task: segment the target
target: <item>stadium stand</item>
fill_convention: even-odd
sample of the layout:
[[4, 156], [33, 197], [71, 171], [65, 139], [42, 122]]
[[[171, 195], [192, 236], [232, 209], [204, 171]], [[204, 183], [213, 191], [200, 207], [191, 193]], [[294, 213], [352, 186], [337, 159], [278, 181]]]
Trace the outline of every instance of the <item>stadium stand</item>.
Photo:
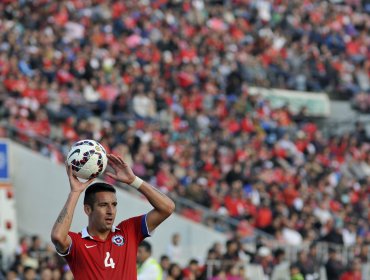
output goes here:
[[[63, 162], [68, 147], [77, 139], [92, 138], [101, 142], [108, 151], [122, 155], [131, 163], [136, 174], [153, 182], [179, 202], [181, 214], [193, 220], [204, 223], [237, 239], [243, 248], [253, 244], [254, 250], [243, 249], [239, 252], [249, 256], [249, 271], [257, 276], [261, 267], [266, 275], [272, 276], [277, 259], [273, 254], [282, 247], [290, 264], [296, 263], [302, 250], [309, 254], [311, 246], [317, 246], [319, 266], [311, 272], [326, 275], [331, 264], [326, 263], [332, 251], [338, 252], [343, 262], [337, 272], [345, 272], [347, 264], [360, 260], [364, 278], [368, 273], [370, 234], [369, 228], [370, 154], [369, 136], [363, 123], [357, 122], [349, 133], [325, 134], [303, 106], [299, 112], [292, 112], [290, 103], [275, 108], [269, 99], [258, 93], [252, 93], [251, 86], [310, 92], [326, 92], [333, 98], [349, 100], [357, 110], [369, 113], [370, 71], [369, 4], [365, 1], [304, 1], [294, 0], [172, 1], [168, 0], [146, 1], [91, 1], [5, 0], [0, 2], [0, 96], [1, 136], [13, 138], [59, 163]], [[40, 268], [47, 266], [64, 274], [68, 271], [54, 256], [51, 248], [44, 248], [47, 261], [39, 260]], [[303, 266], [289, 266], [289, 273], [303, 273]], [[18, 260], [11, 269], [23, 269], [19, 264], [24, 255], [18, 251]], [[229, 275], [232, 270], [226, 267], [224, 272]], [[12, 273], [23, 275], [22, 271]]]

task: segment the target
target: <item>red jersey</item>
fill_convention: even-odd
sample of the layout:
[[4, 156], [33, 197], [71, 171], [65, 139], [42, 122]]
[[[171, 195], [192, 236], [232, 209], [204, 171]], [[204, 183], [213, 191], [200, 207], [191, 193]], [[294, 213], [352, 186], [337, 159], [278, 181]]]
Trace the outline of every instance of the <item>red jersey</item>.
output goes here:
[[67, 253], [59, 255], [64, 257], [68, 263], [74, 276], [74, 280], [102, 280], [106, 279], [115, 280], [137, 280], [137, 269], [136, 262], [138, 245], [146, 237], [150, 236], [148, 230], [146, 222], [146, 215], [142, 215], [122, 221], [117, 227], [113, 227], [106, 240], [104, 241], [94, 236], [90, 236], [86, 227], [79, 233], [69, 232], [72, 241]]

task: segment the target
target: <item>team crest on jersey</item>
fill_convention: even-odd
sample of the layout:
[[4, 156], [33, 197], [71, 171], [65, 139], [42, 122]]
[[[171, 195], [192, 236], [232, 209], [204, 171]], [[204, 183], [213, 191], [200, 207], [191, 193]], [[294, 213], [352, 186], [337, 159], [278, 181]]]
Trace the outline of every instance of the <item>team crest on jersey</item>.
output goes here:
[[112, 237], [112, 241], [115, 245], [120, 246], [122, 246], [123, 245], [125, 241], [122, 235], [116, 235]]

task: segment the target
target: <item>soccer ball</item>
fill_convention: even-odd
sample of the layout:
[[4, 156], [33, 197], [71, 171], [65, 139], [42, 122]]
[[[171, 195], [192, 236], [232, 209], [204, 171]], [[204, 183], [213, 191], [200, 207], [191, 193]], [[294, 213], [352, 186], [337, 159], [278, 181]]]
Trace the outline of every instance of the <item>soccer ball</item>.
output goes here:
[[85, 139], [87, 140], [81, 140], [73, 144], [67, 156], [67, 163], [72, 166], [72, 170], [75, 175], [80, 178], [84, 179], [88, 179], [95, 178], [102, 174], [106, 168], [107, 164], [107, 157], [106, 152], [104, 148], [101, 144], [94, 140]]

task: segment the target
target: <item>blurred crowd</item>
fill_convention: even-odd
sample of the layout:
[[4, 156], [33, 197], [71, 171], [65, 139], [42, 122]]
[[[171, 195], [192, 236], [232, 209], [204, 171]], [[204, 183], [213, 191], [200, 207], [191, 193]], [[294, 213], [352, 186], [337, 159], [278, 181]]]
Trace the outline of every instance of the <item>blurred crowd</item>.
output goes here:
[[[326, 91], [344, 98], [369, 98], [370, 44], [370, 6], [364, 1], [237, 0], [229, 1], [172, 1], [168, 0], [146, 1], [80, 0], [60, 1], [38, 0], [3, 0], [0, 4], [0, 114], [2, 126], [0, 135], [9, 135], [9, 127], [14, 137], [57, 162], [62, 162], [71, 144], [80, 139], [96, 139], [109, 151], [121, 155], [131, 164], [135, 173], [173, 196], [184, 197], [221, 214], [239, 220], [237, 231], [241, 237], [253, 236], [255, 227], [272, 235], [280, 244], [299, 245], [322, 241], [360, 248], [370, 244], [369, 213], [370, 169], [370, 145], [364, 124], [358, 122], [350, 133], [326, 137], [303, 108], [293, 115], [288, 104], [275, 109], [261, 94], [251, 94], [250, 85], [309, 91]], [[196, 211], [188, 210], [183, 213], [195, 220], [200, 220]], [[211, 217], [206, 224], [223, 231]], [[49, 146], [35, 141], [35, 137], [48, 139]]]
[[0, 280], [53, 280], [74, 280], [73, 275], [65, 261], [60, 257], [56, 253], [54, 246], [43, 241], [37, 234], [33, 236], [24, 236], [20, 238], [16, 252], [13, 258], [1, 260], [0, 275]]
[[[320, 255], [319, 245], [313, 244], [306, 250], [300, 251], [295, 261], [288, 261], [287, 252], [282, 248], [271, 250], [263, 244], [257, 244], [256, 250], [252, 251], [244, 246], [236, 236], [228, 240], [224, 243], [216, 242], [201, 256], [195, 256], [189, 259], [183, 259], [184, 248], [182, 244], [181, 233], [174, 232], [163, 253], [159, 258], [152, 257], [152, 249], [156, 250], [149, 242], [150, 250], [145, 257], [142, 252], [138, 251], [138, 267], [146, 260], [150, 259], [160, 267], [161, 279], [166, 280], [255, 280], [258, 274], [252, 272], [252, 267], [256, 267], [269, 279], [314, 280], [323, 279], [323, 270], [328, 280], [358, 280], [367, 279], [363, 273], [363, 267], [367, 262], [360, 256], [356, 256], [349, 262], [345, 264], [342, 257], [335, 248], [330, 248], [327, 256]], [[21, 237], [15, 254], [10, 263], [2, 268], [0, 264], [0, 280], [73, 280], [73, 276], [69, 267], [65, 260], [56, 253], [54, 247], [41, 239], [38, 235]]]

